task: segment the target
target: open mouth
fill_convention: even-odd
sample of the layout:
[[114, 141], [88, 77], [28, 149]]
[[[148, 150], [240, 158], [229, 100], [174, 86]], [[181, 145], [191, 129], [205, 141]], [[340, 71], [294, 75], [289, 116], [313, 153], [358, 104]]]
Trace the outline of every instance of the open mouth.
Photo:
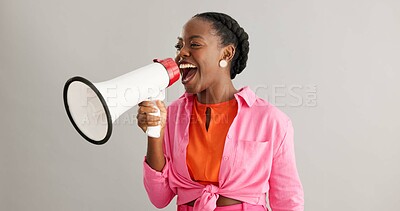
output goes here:
[[182, 79], [182, 83], [185, 84], [189, 82], [189, 81], [193, 79], [196, 74], [197, 70], [197, 67], [195, 65], [188, 63], [183, 63], [179, 65], [180, 71], [181, 69]]

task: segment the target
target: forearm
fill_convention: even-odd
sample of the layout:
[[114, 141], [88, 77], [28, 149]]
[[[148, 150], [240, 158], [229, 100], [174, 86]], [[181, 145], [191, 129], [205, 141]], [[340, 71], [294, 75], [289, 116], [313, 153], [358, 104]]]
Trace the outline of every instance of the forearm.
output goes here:
[[155, 170], [160, 172], [163, 168], [165, 165], [165, 160], [163, 148], [163, 138], [164, 130], [162, 130], [160, 134], [161, 134], [159, 138], [148, 137], [148, 141], [146, 158], [146, 162], [149, 166]]
[[[172, 199], [176, 194], [170, 189], [168, 180], [168, 176], [169, 168], [164, 154], [163, 141], [163, 135], [159, 138], [154, 138], [148, 137], [148, 145], [147, 154], [144, 163], [144, 175], [144, 184], [150, 200], [157, 208], [162, 208], [168, 205]], [[163, 134], [164, 130], [160, 132]]]

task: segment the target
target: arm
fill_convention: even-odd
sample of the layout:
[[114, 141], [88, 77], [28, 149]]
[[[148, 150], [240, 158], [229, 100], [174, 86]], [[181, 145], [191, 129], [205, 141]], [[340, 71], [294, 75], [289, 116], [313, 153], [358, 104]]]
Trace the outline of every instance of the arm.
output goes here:
[[271, 174], [269, 182], [270, 186], [269, 197], [270, 205], [273, 211], [304, 211], [304, 195], [302, 185], [297, 172], [295, 157], [293, 136], [294, 134], [293, 127], [291, 122], [289, 119], [286, 132], [283, 138], [282, 142], [274, 156], [272, 167]]
[[143, 180], [146, 191], [151, 202], [158, 208], [162, 208], [168, 205], [175, 195], [175, 194], [169, 187], [168, 177], [169, 165], [165, 155], [165, 149], [162, 141], [168, 142], [169, 135], [166, 126], [166, 118], [167, 112], [162, 102], [157, 101], [157, 105], [160, 109], [161, 117], [156, 117], [146, 114], [151, 113], [151, 106], [148, 101], [140, 105], [139, 114], [143, 113], [138, 118], [140, 127], [146, 132], [147, 126], [153, 126], [161, 123], [161, 134], [159, 138], [148, 137], [147, 153], [143, 163]]

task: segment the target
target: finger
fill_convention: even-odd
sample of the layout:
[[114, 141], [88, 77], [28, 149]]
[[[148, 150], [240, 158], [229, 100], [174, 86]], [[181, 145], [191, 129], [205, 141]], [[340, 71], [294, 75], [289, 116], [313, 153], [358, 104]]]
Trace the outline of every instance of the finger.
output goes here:
[[149, 115], [147, 115], [147, 122], [157, 122], [161, 120], [161, 117], [157, 116]]
[[147, 120], [147, 115], [143, 114], [139, 114], [137, 115], [138, 125], [141, 126], [146, 126], [148, 121]]
[[136, 115], [136, 118], [139, 120], [147, 119], [146, 118], [147, 115], [146, 114], [142, 114], [140, 113]]
[[152, 113], [156, 113], [157, 111], [157, 109], [153, 107], [145, 107], [141, 106], [140, 108], [139, 106], [138, 113], [141, 114]]
[[158, 121], [156, 122], [147, 122], [147, 126], [157, 126], [161, 123]]
[[155, 104], [151, 101], [146, 101], [148, 100], [144, 101], [143, 101], [138, 104], [140, 106], [150, 107], [154, 105]]
[[149, 126], [155, 126], [160, 125], [160, 122], [161, 118], [157, 116], [152, 116], [148, 115], [147, 118], [146, 124]]
[[159, 108], [161, 112], [166, 112], [166, 107], [163, 101], [157, 100], [156, 103], [157, 107]]

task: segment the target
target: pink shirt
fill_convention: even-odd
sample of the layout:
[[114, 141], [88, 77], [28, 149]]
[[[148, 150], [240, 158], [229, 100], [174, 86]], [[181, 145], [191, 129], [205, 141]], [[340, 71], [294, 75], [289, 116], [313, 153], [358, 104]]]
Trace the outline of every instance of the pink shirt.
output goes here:
[[168, 107], [168, 114], [164, 137], [164, 149], [166, 164], [160, 173], [154, 170], [144, 161], [144, 182], [145, 188], [152, 203], [158, 208], [162, 208], [168, 205], [175, 195], [178, 195], [177, 204], [181, 205], [197, 199], [194, 206], [194, 211], [213, 211], [216, 207], [216, 201], [220, 195], [256, 205], [266, 205], [266, 193], [268, 193], [271, 208], [275, 211], [303, 211], [304, 207], [303, 189], [297, 172], [293, 139], [293, 129], [291, 121], [286, 115], [274, 106], [262, 99], [257, 97], [248, 87], [243, 87], [235, 96], [238, 103], [238, 112], [227, 134], [219, 174], [219, 187], [212, 185], [203, 185], [192, 180], [188, 171], [186, 160], [186, 150], [188, 143], [188, 133], [194, 95], [186, 93]]

